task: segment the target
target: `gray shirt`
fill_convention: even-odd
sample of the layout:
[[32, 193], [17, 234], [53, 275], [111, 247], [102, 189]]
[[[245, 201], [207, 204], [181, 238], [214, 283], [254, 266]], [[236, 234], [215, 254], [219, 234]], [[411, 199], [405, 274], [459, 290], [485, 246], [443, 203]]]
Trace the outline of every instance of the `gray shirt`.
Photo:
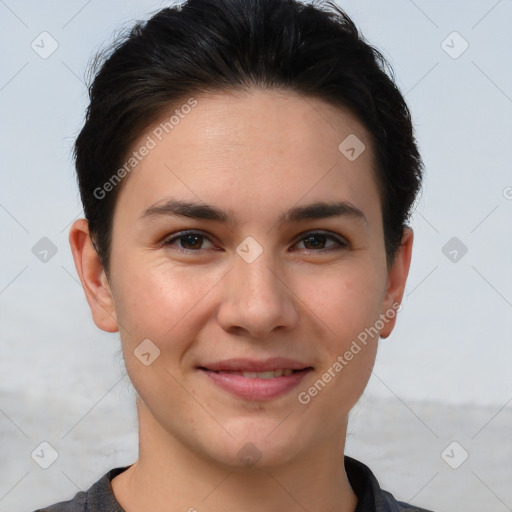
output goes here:
[[[432, 512], [396, 500], [390, 493], [381, 489], [374, 475], [366, 465], [350, 457], [345, 456], [345, 468], [350, 484], [358, 498], [358, 503], [355, 512]], [[113, 493], [111, 485], [111, 480], [131, 466], [125, 466], [110, 470], [87, 490], [78, 492], [73, 499], [36, 510], [35, 512], [124, 512]]]

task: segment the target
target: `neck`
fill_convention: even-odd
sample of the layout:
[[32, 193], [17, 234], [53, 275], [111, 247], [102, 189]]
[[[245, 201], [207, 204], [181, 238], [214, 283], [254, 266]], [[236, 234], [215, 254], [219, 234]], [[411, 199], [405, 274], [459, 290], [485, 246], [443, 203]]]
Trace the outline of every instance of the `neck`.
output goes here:
[[289, 462], [282, 466], [262, 467], [236, 467], [220, 464], [216, 461], [196, 453], [164, 430], [152, 416], [141, 400], [137, 399], [139, 422], [139, 459], [128, 469], [112, 480], [112, 487], [117, 500], [126, 512], [135, 512], [139, 510], [151, 510], [155, 512], [185, 511], [190, 512], [233, 512], [241, 510], [248, 512], [279, 512], [285, 511], [332, 512], [355, 512], [357, 498], [348, 481], [343, 462], [345, 433], [334, 442], [325, 442], [300, 459]]

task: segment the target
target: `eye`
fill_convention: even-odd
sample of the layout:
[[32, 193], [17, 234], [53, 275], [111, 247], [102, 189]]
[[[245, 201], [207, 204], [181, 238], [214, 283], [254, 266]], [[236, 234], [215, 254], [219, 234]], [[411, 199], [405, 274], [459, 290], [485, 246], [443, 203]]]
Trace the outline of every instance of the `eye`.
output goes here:
[[[164, 241], [164, 246], [175, 246], [179, 250], [186, 252], [197, 252], [201, 249], [205, 248], [200, 246], [203, 246], [204, 240], [208, 240], [211, 244], [211, 242], [205, 235], [200, 232], [194, 231], [189, 231], [185, 232], [178, 233], [169, 238]], [[176, 245], [175, 242], [179, 242], [179, 246]]]
[[[348, 249], [350, 244], [340, 237], [321, 232], [309, 232], [300, 239], [298, 243], [304, 243], [308, 252], [316, 252], [338, 250]], [[328, 247], [324, 247], [329, 240], [334, 242], [334, 246]], [[309, 248], [307, 247], [309, 244]]]
[[[333, 235], [321, 232], [308, 232], [296, 243], [304, 243], [306, 252], [324, 252], [338, 250], [349, 249], [349, 244], [343, 238]], [[202, 249], [208, 249], [202, 246], [206, 240], [212, 245], [208, 248], [214, 248], [210, 239], [202, 233], [197, 231], [187, 231], [178, 233], [165, 240], [163, 243], [164, 246], [171, 246], [182, 252], [192, 253], [193, 252], [198, 252]], [[331, 241], [331, 247], [327, 246], [329, 241]]]

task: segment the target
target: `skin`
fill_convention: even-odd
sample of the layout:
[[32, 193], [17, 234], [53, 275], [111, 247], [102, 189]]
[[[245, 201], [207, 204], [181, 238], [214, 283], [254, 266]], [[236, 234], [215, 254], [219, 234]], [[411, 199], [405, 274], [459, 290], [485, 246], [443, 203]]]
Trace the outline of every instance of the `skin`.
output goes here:
[[[348, 415], [367, 384], [377, 354], [377, 335], [306, 405], [299, 403], [297, 394], [310, 388], [363, 331], [401, 301], [410, 264], [413, 235], [407, 228], [392, 267], [386, 263], [380, 200], [375, 180], [373, 156], [369, 134], [353, 114], [318, 100], [289, 92], [252, 89], [244, 93], [222, 93], [198, 96], [198, 104], [126, 177], [115, 207], [109, 280], [91, 244], [86, 220], [75, 221], [69, 235], [75, 263], [97, 327], [120, 334], [127, 371], [138, 395], [139, 460], [129, 469], [111, 481], [116, 498], [127, 512], [140, 510], [257, 511], [353, 511], [358, 501], [346, 477], [343, 460]], [[271, 400], [251, 401], [238, 398], [214, 385], [196, 365], [236, 357], [259, 359], [278, 356], [294, 358], [313, 367], [296, 389]], [[233, 224], [165, 215], [143, 218], [143, 211], [170, 198], [207, 203], [233, 213]], [[276, 219], [291, 207], [317, 202], [345, 201], [362, 211], [366, 220], [348, 215], [279, 226]], [[143, 339], [150, 339], [160, 349], [160, 356], [147, 367], [132, 353]], [[337, 148], [349, 134], [355, 134], [367, 147], [352, 163]], [[248, 264], [235, 250], [248, 235], [254, 238], [264, 250], [256, 260]], [[247, 468], [236, 454], [248, 441], [256, 446], [262, 458]], [[187, 229], [199, 230], [206, 238], [175, 240], [171, 246], [161, 242]], [[379, 334], [388, 337], [396, 319], [389, 320]], [[136, 150], [153, 131], [151, 126], [132, 147]], [[320, 235], [327, 233], [346, 241], [347, 246]], [[304, 239], [309, 231], [319, 231], [320, 238]]]

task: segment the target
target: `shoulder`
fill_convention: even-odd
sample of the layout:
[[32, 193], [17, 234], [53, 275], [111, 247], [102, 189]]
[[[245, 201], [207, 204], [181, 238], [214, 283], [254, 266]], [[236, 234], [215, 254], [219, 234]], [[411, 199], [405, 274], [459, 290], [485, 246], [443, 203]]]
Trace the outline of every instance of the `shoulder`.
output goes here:
[[87, 509], [87, 492], [80, 491], [75, 495], [73, 499], [66, 501], [59, 502], [41, 509], [37, 509], [37, 510], [33, 512], [85, 512]]
[[357, 460], [345, 455], [345, 467], [348, 479], [358, 498], [358, 506], [355, 512], [433, 512], [433, 511], [418, 507], [398, 500], [389, 492], [382, 489], [381, 488], [375, 476], [368, 466]]
[[392, 512], [434, 512], [429, 509], [420, 508], [420, 507], [396, 500], [392, 494], [384, 490], [380, 490], [380, 497], [384, 505], [380, 507], [382, 508], [377, 508], [377, 510], [384, 510]]
[[111, 485], [111, 480], [116, 476], [126, 470], [129, 466], [113, 468], [105, 474], [86, 491], [79, 491], [71, 500], [59, 502], [37, 510], [33, 512], [124, 512], [114, 496]]

